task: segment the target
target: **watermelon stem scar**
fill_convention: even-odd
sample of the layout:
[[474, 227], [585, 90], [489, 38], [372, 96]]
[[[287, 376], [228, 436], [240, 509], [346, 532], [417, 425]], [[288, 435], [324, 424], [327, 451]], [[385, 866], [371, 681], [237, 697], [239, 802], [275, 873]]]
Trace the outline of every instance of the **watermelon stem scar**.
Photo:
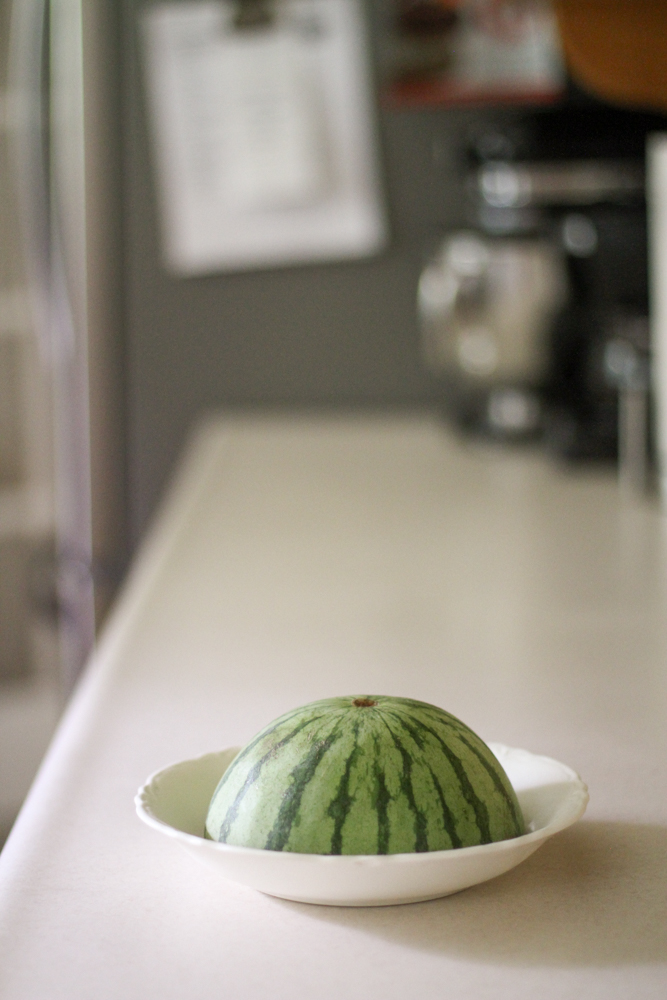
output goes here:
[[377, 705], [379, 703], [377, 701], [367, 698], [354, 698], [353, 705], [357, 707], [372, 707]]

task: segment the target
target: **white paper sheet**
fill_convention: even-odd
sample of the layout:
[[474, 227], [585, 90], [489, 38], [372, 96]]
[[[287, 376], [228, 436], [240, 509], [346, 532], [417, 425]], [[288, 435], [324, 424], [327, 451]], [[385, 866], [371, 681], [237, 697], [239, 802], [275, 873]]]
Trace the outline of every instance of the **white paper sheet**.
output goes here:
[[170, 270], [185, 275], [366, 256], [379, 251], [386, 241], [386, 226], [380, 193], [373, 112], [362, 18], [358, 0], [281, 0], [272, 26], [240, 31], [233, 27], [234, 8], [229, 0], [162, 4], [148, 8], [143, 20], [148, 97], [159, 190], [164, 260]]

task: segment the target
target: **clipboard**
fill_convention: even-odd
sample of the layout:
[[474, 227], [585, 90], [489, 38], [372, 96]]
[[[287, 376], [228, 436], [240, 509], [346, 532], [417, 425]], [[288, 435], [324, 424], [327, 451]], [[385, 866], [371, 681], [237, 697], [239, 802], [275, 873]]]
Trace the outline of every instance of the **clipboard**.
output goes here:
[[[158, 194], [164, 266], [182, 276], [358, 258], [375, 254], [386, 245], [387, 227], [381, 195], [375, 119], [364, 23], [359, 0], [198, 0], [155, 4], [144, 11], [142, 21], [147, 97]], [[251, 6], [264, 15], [245, 24], [242, 16]]]

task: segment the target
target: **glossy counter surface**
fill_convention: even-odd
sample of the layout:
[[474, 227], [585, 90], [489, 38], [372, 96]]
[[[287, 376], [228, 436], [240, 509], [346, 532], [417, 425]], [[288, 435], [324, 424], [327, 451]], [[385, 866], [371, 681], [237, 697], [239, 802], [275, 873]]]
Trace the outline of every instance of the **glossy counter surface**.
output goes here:
[[[610, 471], [561, 471], [540, 454], [457, 443], [436, 421], [417, 418], [312, 420], [210, 420], [196, 435], [0, 860], [0, 997], [4, 1000], [97, 1000], [245, 998], [495, 998], [662, 998], [667, 992], [667, 557], [664, 520], [651, 501], [625, 502]], [[285, 902], [227, 882], [141, 823], [134, 814], [133, 794], [149, 773], [175, 760], [243, 742], [271, 718], [301, 702], [358, 691], [406, 695], [442, 705], [487, 738], [554, 757], [581, 772], [592, 796], [585, 820], [556, 837], [513, 872], [452, 897], [408, 906], [353, 910]]]

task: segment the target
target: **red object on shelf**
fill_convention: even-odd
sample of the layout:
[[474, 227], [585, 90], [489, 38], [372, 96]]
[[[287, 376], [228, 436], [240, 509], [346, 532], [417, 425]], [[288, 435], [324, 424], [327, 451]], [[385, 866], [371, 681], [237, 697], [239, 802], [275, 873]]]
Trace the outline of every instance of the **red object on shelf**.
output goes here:
[[564, 87], [549, 87], [541, 88], [506, 85], [473, 86], [450, 78], [417, 77], [393, 82], [382, 93], [382, 106], [393, 109], [446, 106], [541, 105], [557, 103], [564, 95]]

